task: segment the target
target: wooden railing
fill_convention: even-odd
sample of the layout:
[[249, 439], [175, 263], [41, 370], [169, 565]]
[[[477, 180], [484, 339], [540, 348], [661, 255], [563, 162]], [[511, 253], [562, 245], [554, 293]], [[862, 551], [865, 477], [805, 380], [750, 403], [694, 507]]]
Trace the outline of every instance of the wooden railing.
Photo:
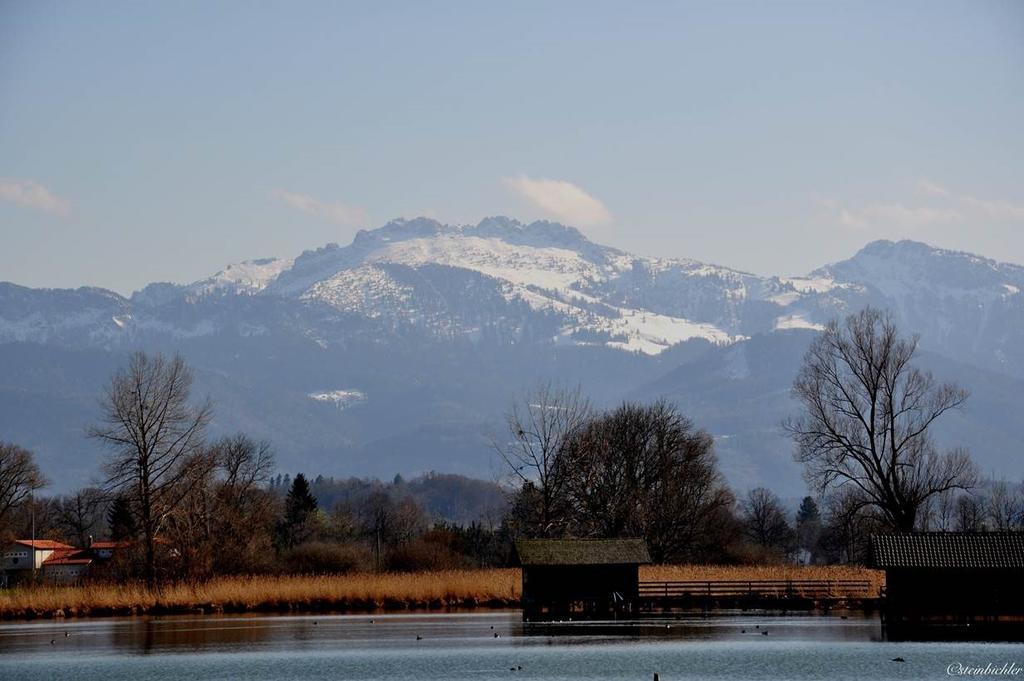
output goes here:
[[828, 598], [875, 598], [879, 596], [869, 580], [705, 580], [681, 581], [639, 582], [639, 596], [643, 598], [740, 598], [744, 597], [809, 598], [819, 599]]

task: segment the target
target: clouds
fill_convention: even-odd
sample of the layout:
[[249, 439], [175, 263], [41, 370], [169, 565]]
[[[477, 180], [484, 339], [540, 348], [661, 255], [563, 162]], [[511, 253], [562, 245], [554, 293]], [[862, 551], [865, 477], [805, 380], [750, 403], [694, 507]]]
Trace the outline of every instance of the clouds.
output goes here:
[[930, 197], [943, 199], [945, 203], [963, 217], [971, 219], [986, 219], [1003, 222], [1017, 222], [1024, 221], [1024, 204], [1003, 200], [984, 200], [973, 196], [952, 191], [926, 179], [921, 179], [917, 184], [918, 191]]
[[918, 193], [928, 196], [949, 197], [949, 192], [944, 188], [927, 179], [920, 179], [916, 185]]
[[835, 212], [836, 219], [842, 226], [853, 229], [880, 227], [915, 229], [944, 224], [991, 222], [1024, 222], [1024, 204], [1003, 200], [985, 200], [969, 195], [956, 192], [923, 177], [915, 185], [916, 198], [910, 201], [876, 202], [853, 208], [831, 201], [825, 202], [825, 206]]
[[841, 208], [839, 215], [839, 221], [843, 226], [856, 229], [877, 225], [896, 225], [906, 227], [919, 227], [931, 224], [957, 221], [962, 217], [956, 210], [933, 208], [922, 206], [908, 206], [902, 203], [896, 203], [886, 204], [878, 203], [867, 205], [858, 209]]
[[331, 203], [322, 201], [307, 195], [281, 190], [274, 190], [273, 195], [286, 203], [290, 206], [303, 212], [344, 226], [365, 226], [368, 220], [367, 212], [363, 208], [335, 202]]
[[71, 214], [70, 203], [44, 186], [31, 180], [12, 178], [0, 178], [0, 201], [5, 201], [60, 217], [65, 217]]
[[607, 225], [612, 221], [612, 215], [603, 203], [578, 186], [568, 181], [545, 179], [534, 179], [523, 175], [516, 177], [506, 178], [502, 181], [508, 189], [548, 216], [574, 226], [585, 227], [595, 227]]

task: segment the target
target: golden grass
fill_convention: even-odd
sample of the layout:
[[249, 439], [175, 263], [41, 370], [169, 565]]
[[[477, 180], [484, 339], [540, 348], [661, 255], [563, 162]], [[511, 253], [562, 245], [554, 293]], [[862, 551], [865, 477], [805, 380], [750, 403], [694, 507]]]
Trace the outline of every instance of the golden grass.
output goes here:
[[37, 586], [0, 591], [0, 617], [17, 617], [53, 614], [60, 611], [67, 615], [90, 614], [121, 614], [154, 610], [180, 612], [201, 608], [212, 611], [289, 610], [353, 610], [470, 607], [480, 604], [509, 607], [517, 604], [520, 597], [520, 571], [515, 569], [490, 569], [486, 570], [457, 570], [415, 573], [286, 576], [218, 577], [197, 585], [178, 584], [151, 591], [140, 584], [117, 585], [97, 584], [78, 586]]
[[[0, 618], [15, 618], [39, 616], [124, 614], [145, 612], [234, 611], [370, 610], [437, 609], [453, 607], [516, 607], [520, 598], [521, 574], [518, 569], [484, 569], [408, 573], [290, 576], [218, 577], [197, 585], [179, 584], [152, 591], [139, 584], [90, 584], [82, 586], [37, 586], [0, 591]], [[884, 572], [852, 567], [752, 566], [680, 566], [642, 566], [641, 581], [794, 579], [869, 580], [876, 589], [884, 582]]]

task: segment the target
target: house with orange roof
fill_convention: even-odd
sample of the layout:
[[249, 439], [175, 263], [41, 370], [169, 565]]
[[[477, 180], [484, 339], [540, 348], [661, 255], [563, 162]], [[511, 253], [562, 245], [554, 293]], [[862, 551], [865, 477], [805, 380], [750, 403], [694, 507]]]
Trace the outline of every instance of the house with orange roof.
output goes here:
[[51, 540], [16, 540], [5, 546], [0, 554], [0, 584], [11, 584], [33, 577], [33, 571], [45, 581], [63, 584], [75, 583], [88, 576], [92, 569], [109, 561], [116, 551], [129, 547], [128, 542], [108, 541], [93, 541], [90, 536], [88, 548], [78, 548], [65, 543]]
[[24, 570], [41, 570], [45, 561], [56, 552], [64, 552], [76, 550], [73, 546], [61, 542], [50, 540], [30, 540], [23, 539], [13, 541], [4, 547], [2, 554], [2, 569], [6, 572], [16, 572]]

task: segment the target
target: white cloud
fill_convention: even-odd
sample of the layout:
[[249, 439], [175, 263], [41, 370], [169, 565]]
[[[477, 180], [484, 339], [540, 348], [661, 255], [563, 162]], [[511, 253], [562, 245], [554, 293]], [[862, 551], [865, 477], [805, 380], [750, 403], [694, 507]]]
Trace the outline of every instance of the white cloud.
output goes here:
[[612, 219], [610, 211], [597, 199], [578, 186], [568, 181], [545, 179], [534, 179], [523, 175], [512, 178], [506, 178], [504, 182], [505, 186], [549, 216], [574, 226], [590, 227], [608, 224]]
[[883, 224], [915, 227], [938, 223], [952, 222], [962, 218], [961, 214], [954, 210], [921, 206], [907, 206], [901, 203], [871, 204], [856, 210], [842, 209], [839, 216], [840, 223], [848, 227], [859, 228], [877, 224]]
[[1008, 221], [1024, 221], [1024, 204], [1001, 200], [984, 200], [969, 195], [956, 193], [946, 189], [926, 179], [918, 181], [918, 190], [929, 196], [949, 199], [948, 203], [959, 207], [961, 211], [973, 217], [986, 217], [997, 220]]
[[856, 213], [842, 207], [839, 212], [838, 219], [839, 223], [845, 227], [856, 229], [865, 228], [869, 224], [865, 218]]
[[943, 197], [948, 197], [950, 194], [948, 190], [929, 180], [922, 177], [917, 183], [917, 188], [918, 192], [926, 196]]
[[272, 194], [294, 208], [304, 212], [340, 224], [348, 226], [364, 226], [368, 219], [366, 211], [360, 207], [337, 203], [324, 202], [307, 195], [281, 190], [275, 190]]
[[1024, 204], [1014, 203], [1006, 201], [987, 201], [968, 196], [965, 196], [960, 198], [965, 204], [978, 211], [994, 219], [1008, 221], [1024, 221]]
[[31, 180], [11, 178], [0, 178], [0, 199], [62, 217], [69, 215], [71, 211], [70, 203], [44, 186]]
[[987, 220], [1010, 222], [1024, 221], [1024, 204], [1001, 200], [985, 200], [952, 191], [928, 179], [919, 179], [915, 186], [916, 192], [922, 198], [912, 206], [902, 202], [882, 203], [873, 203], [857, 208], [846, 207], [835, 201], [830, 200], [821, 202], [828, 210], [833, 211], [839, 223], [848, 228], [858, 229], [876, 226], [920, 227], [943, 223], [978, 223]]

